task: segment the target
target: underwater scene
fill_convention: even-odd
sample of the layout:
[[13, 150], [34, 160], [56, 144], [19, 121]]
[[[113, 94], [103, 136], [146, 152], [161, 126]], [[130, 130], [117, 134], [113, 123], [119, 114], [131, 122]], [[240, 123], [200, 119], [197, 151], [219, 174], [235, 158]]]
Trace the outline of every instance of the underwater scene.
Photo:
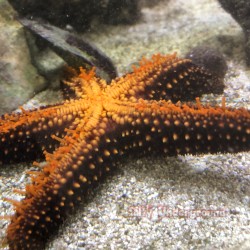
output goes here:
[[20, 250], [107, 249], [250, 249], [250, 41], [250, 2], [246, 0], [86, 0], [67, 1], [0, 0], [0, 249]]

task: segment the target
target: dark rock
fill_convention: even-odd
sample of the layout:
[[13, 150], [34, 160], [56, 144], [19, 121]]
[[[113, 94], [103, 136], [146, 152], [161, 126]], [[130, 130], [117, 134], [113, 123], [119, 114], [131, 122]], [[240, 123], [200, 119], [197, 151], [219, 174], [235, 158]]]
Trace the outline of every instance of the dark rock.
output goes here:
[[140, 10], [138, 2], [140, 1], [136, 0], [125, 0], [121, 1], [113, 0], [109, 0], [107, 5], [106, 10], [102, 16], [103, 21], [110, 24], [120, 24], [118, 23], [131, 24], [133, 23], [139, 18], [140, 14]]
[[219, 51], [217, 49], [206, 46], [201, 45], [194, 48], [189, 52], [187, 53], [185, 57], [191, 59], [194, 63], [207, 69], [218, 77], [223, 79], [224, 78], [228, 68], [227, 65], [226, 60], [223, 54]]
[[138, 1], [134, 0], [125, 0], [121, 1], [113, 0], [102, 0], [98, 1], [80, 0], [69, 1], [65, 0], [60, 0], [56, 1], [50, 0], [39, 1], [27, 0], [8, 0], [17, 11], [20, 15], [30, 19], [37, 18], [41, 18], [48, 21], [52, 24], [64, 28], [68, 25], [72, 26], [75, 30], [83, 31], [89, 28], [91, 22], [94, 17], [98, 17], [102, 22], [114, 24], [121, 23], [133, 23], [137, 20], [140, 15], [140, 10], [139, 6]]
[[240, 24], [244, 31], [247, 35], [250, 35], [250, 1], [248, 0], [219, 0], [220, 3], [223, 8], [232, 15], [233, 18]]
[[[20, 19], [20, 21], [28, 30], [32, 32], [38, 40], [40, 47], [44, 47], [45, 44], [55, 52], [67, 62], [69, 66], [76, 68], [80, 67], [80, 66], [92, 68], [94, 66], [101, 70], [107, 75], [109, 79], [113, 79], [117, 76], [116, 69], [111, 60], [111, 59], [96, 47], [94, 45], [73, 33], [56, 27], [52, 25], [48, 24], [43, 21], [38, 21], [26, 19]], [[46, 76], [46, 78], [50, 78], [54, 76], [56, 72], [60, 73], [60, 64], [58, 65], [59, 69], [54, 68], [52, 64], [49, 64], [48, 67], [44, 63], [40, 64], [41, 60], [35, 62], [35, 64], [39, 70], [41, 74]], [[31, 50], [35, 52], [34, 62], [36, 58], [42, 59], [36, 55], [38, 54], [42, 54], [47, 51], [46, 48], [41, 48], [41, 52], [37, 51], [36, 46], [31, 42], [33, 41], [32, 36], [28, 38]]]
[[246, 50], [247, 62], [250, 66], [250, 1], [248, 0], [219, 0], [220, 3], [223, 8], [232, 15], [232, 16], [239, 24], [242, 28], [246, 37]]
[[200, 66], [205, 68], [211, 72], [215, 77], [217, 77], [218, 81], [214, 81], [216, 82], [216, 86], [214, 86], [214, 93], [219, 94], [223, 93], [224, 87], [224, 78], [228, 68], [227, 65], [226, 60], [224, 56], [221, 52], [214, 48], [209, 47], [204, 45], [199, 45], [201, 46], [194, 47], [191, 51], [187, 53], [185, 57], [191, 59], [193, 63]]

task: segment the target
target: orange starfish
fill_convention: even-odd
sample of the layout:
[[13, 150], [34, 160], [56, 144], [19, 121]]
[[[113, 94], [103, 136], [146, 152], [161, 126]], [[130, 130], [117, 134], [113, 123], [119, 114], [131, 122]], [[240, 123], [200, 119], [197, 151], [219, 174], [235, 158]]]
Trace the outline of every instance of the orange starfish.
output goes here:
[[170, 100], [174, 101], [191, 99], [204, 93], [219, 92], [223, 91], [223, 81], [213, 76], [204, 69], [193, 64], [189, 59], [178, 59], [175, 54], [165, 56], [159, 55], [154, 55], [151, 60], [142, 59], [139, 68], [134, 67], [134, 71], [126, 76], [114, 79], [109, 86], [103, 79], [97, 78], [93, 70], [87, 72], [81, 69], [81, 73], [64, 82], [63, 89], [66, 99], [64, 103], [29, 111], [22, 110], [20, 114], [4, 115], [0, 121], [0, 160], [4, 163], [29, 160], [41, 157], [44, 151], [46, 163], [41, 172], [34, 173], [31, 184], [26, 186], [25, 197], [21, 202], [12, 201], [16, 211], [7, 230], [7, 241], [11, 249], [44, 249], [48, 235], [55, 230], [65, 217], [69, 209], [73, 208], [91, 186], [98, 182], [103, 176], [113, 168], [115, 163], [127, 154], [140, 155], [147, 152], [171, 155], [246, 151], [250, 149], [250, 111], [243, 109], [231, 109], [225, 107], [225, 103], [220, 107], [202, 106], [197, 98], [197, 104], [173, 104]]

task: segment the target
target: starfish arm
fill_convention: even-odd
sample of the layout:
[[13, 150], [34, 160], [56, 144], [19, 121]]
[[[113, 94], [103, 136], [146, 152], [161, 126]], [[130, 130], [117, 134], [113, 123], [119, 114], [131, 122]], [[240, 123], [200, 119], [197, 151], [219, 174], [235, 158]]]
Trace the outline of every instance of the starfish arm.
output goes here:
[[142, 59], [138, 68], [134, 67], [134, 71], [124, 77], [114, 80], [107, 88], [107, 93], [111, 92], [113, 97], [125, 100], [132, 99], [132, 100], [141, 98], [151, 100], [149, 99], [160, 100], [164, 99], [167, 100], [171, 100], [174, 102], [181, 100], [183, 101], [193, 99], [202, 95], [202, 94], [215, 93], [222, 93], [224, 88], [223, 78], [222, 80], [212, 75], [208, 70], [196, 65], [189, 59], [178, 59], [175, 54], [171, 55], [164, 55], [156, 54], [158, 55], [153, 55], [151, 60]]
[[[167, 103], [163, 103], [161, 108], [157, 105], [153, 104], [153, 107], [149, 109], [150, 113], [145, 112], [144, 122], [151, 119], [151, 124], [149, 124], [150, 131], [147, 132], [153, 137], [154, 143], [147, 148], [154, 147], [156, 151], [162, 152], [168, 155], [190, 154], [194, 155], [198, 154], [215, 153], [235, 153], [243, 151], [248, 151], [250, 148], [250, 111], [243, 109], [238, 110], [222, 107], [215, 107], [207, 106], [203, 107], [198, 103], [194, 106], [183, 105], [178, 107]], [[145, 110], [144, 106], [139, 109]], [[152, 116], [155, 112], [156, 117]]]
[[[47, 157], [47, 163], [42, 172], [37, 174], [32, 180], [32, 184], [26, 186], [26, 198], [16, 205], [16, 213], [13, 217], [7, 231], [7, 239], [11, 249], [42, 249], [50, 232], [55, 230], [65, 217], [68, 210], [74, 207], [78, 203], [82, 196], [87, 194], [88, 189], [93, 186], [108, 172], [113, 168], [115, 163], [127, 154], [143, 154], [151, 152], [169, 155], [184, 154], [192, 154], [245, 151], [250, 149], [250, 112], [244, 109], [236, 110], [223, 107], [204, 107], [199, 104], [192, 106], [183, 105], [179, 106], [166, 102], [140, 101], [128, 107], [106, 104], [104, 110], [101, 106], [95, 110], [95, 116], [80, 123], [75, 131], [69, 131], [64, 142], [53, 154]], [[109, 110], [104, 112], [105, 108]]]
[[[13, 203], [16, 207], [16, 211], [7, 230], [7, 240], [11, 249], [43, 249], [50, 233], [55, 231], [58, 226], [67, 215], [67, 212], [75, 206], [82, 198], [86, 193], [89, 188], [95, 186], [105, 173], [110, 171], [112, 166], [110, 154], [115, 152], [111, 151], [113, 146], [108, 140], [109, 130], [113, 130], [113, 125], [109, 123], [104, 119], [97, 127], [90, 132], [80, 131], [79, 128], [74, 131], [68, 131], [65, 141], [59, 146], [52, 155], [47, 155], [47, 163], [42, 172], [38, 172], [32, 179], [32, 184], [26, 186], [26, 195], [25, 199], [18, 203]], [[84, 126], [89, 126], [84, 122]]]
[[[250, 150], [250, 111], [245, 109], [235, 109], [220, 107], [202, 106], [198, 101], [196, 105], [175, 105], [170, 102], [162, 101], [160, 102], [140, 100], [129, 107], [124, 107], [120, 105], [119, 109], [115, 107], [113, 111], [111, 106], [109, 108], [111, 117], [118, 123], [124, 124], [119, 139], [119, 149], [125, 152], [130, 149], [137, 154], [140, 152], [144, 153], [150, 151], [158, 153], [163, 153], [167, 155], [191, 154], [220, 153], [235, 153]], [[113, 113], [116, 115], [111, 115]]]
[[83, 114], [84, 105], [76, 101], [67, 101], [63, 104], [54, 105], [47, 107], [29, 111], [22, 109], [21, 113], [15, 113], [8, 115], [4, 115], [0, 120], [0, 162], [4, 163], [19, 162], [27, 160], [33, 160], [43, 156], [43, 151], [46, 150], [50, 152], [53, 151], [59, 142], [52, 138], [51, 135], [62, 137], [65, 135], [64, 127], [74, 128], [73, 122]]

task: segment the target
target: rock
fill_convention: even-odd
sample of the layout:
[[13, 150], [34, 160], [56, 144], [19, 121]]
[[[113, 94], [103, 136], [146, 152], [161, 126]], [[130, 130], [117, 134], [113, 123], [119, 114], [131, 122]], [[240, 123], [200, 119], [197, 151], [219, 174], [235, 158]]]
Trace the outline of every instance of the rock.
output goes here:
[[124, 23], [127, 24], [133, 23], [139, 18], [140, 14], [140, 10], [139, 6], [138, 1], [130, 0], [116, 1], [118, 0], [103, 0], [99, 1], [79, 0], [74, 1], [60, 0], [56, 1], [50, 0], [39, 1], [25, 0], [8, 0], [17, 11], [20, 15], [30, 19], [39, 17], [50, 22], [52, 24], [64, 28], [68, 25], [79, 31], [84, 31], [88, 29], [90, 25], [92, 20], [97, 16], [101, 22], [112, 24]]
[[32, 97], [39, 91], [45, 87], [45, 80], [37, 73], [36, 69], [32, 66], [28, 48], [25, 39], [23, 27], [14, 19], [15, 13], [6, 0], [0, 0], [0, 45], [1, 43], [0, 52], [0, 100], [1, 98], [0, 114], [12, 111]]
[[198, 45], [192, 49], [187, 53], [185, 57], [190, 58], [194, 63], [198, 65], [206, 68], [211, 72], [217, 76], [217, 77], [222, 79], [224, 78], [228, 68], [227, 65], [226, 60], [223, 54], [217, 49], [204, 45]]
[[219, 0], [220, 3], [223, 8], [232, 15], [232, 16], [239, 24], [242, 28], [246, 37], [246, 48], [245, 46], [246, 52], [247, 62], [250, 66], [250, 1], [248, 0]]
[[[107, 75], [109, 79], [114, 79], [117, 75], [116, 69], [111, 59], [100, 50], [92, 43], [85, 40], [76, 34], [67, 30], [64, 30], [47, 23], [42, 20], [38, 20], [40, 21], [25, 19], [18, 19], [32, 34], [27, 32], [28, 37], [27, 41], [28, 41], [31, 53], [33, 56], [33, 60], [39, 72], [51, 82], [53, 83], [54, 79], [62, 77], [60, 73], [63, 69], [66, 62], [69, 66], [75, 68], [83, 67], [87, 68], [91, 68], [95, 66], [98, 70], [103, 71], [102, 73]], [[57, 57], [47, 49], [49, 48], [60, 56], [60, 58]]]

